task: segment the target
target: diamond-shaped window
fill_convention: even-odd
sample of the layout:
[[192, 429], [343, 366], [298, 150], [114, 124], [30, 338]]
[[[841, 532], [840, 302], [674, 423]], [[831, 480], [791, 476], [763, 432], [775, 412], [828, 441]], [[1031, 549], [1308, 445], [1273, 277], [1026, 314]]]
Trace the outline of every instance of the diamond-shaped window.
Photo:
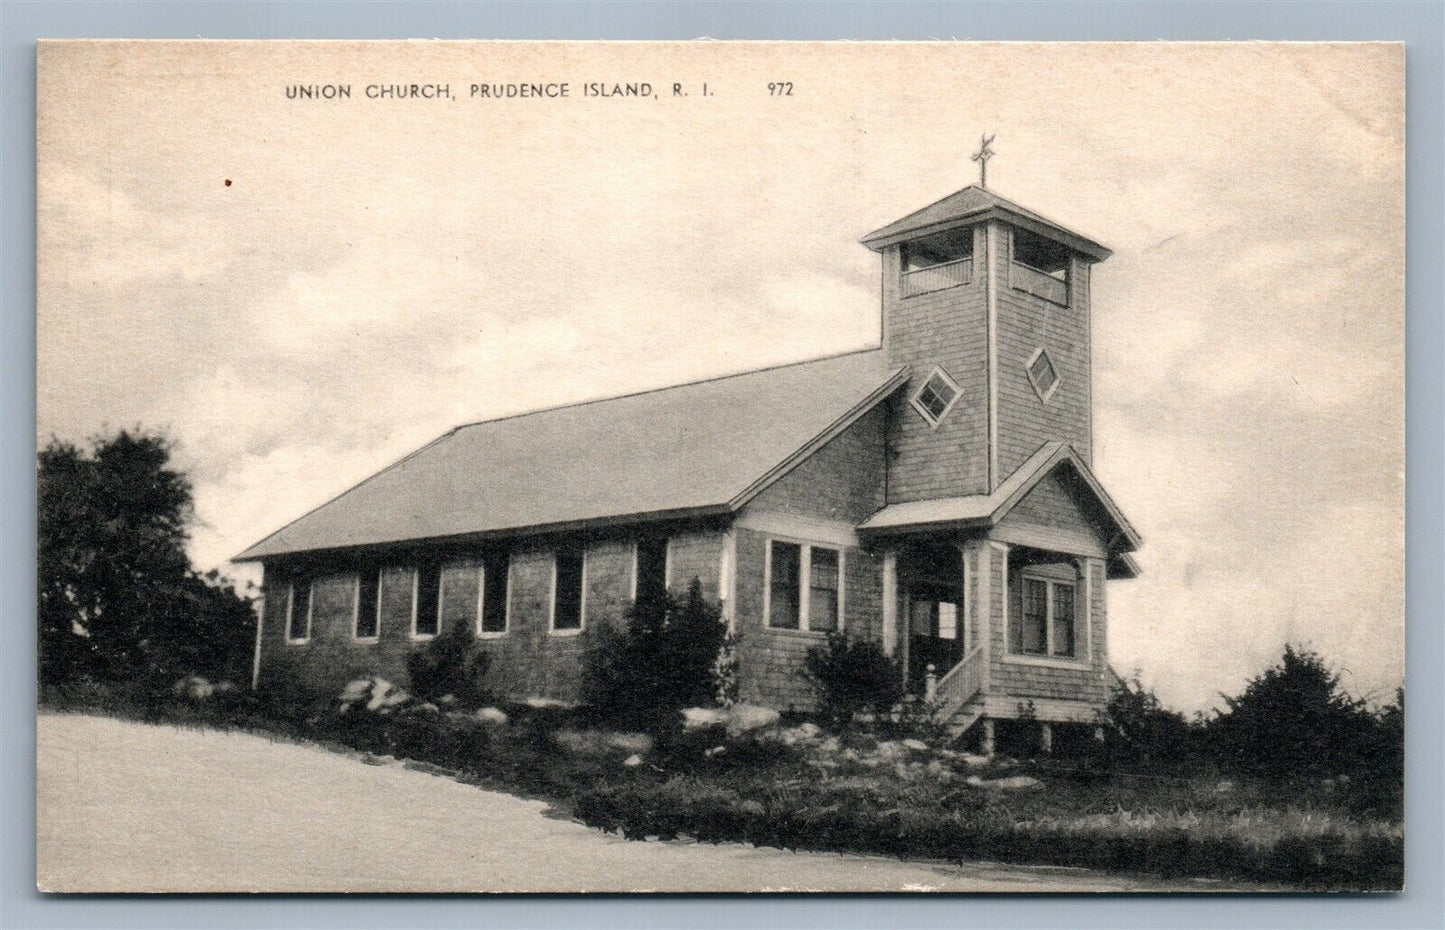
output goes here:
[[911, 402], [914, 407], [925, 420], [935, 427], [941, 422], [958, 398], [961, 392], [957, 384], [940, 368], [935, 368], [919, 390], [914, 395]]
[[1032, 356], [1026, 366], [1029, 379], [1034, 389], [1042, 401], [1047, 402], [1059, 385], [1060, 379], [1056, 368], [1048, 352], [1041, 346]]

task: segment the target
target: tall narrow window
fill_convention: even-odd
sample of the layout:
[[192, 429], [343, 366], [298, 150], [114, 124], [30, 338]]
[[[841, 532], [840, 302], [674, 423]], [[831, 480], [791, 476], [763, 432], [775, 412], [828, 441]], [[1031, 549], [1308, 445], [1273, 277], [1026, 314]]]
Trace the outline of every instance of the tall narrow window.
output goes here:
[[311, 588], [310, 583], [304, 580], [297, 580], [290, 585], [288, 591], [289, 608], [287, 622], [287, 638], [294, 642], [303, 642], [310, 639], [310, 598]]
[[482, 625], [482, 633], [490, 635], [500, 635], [507, 632], [507, 626], [510, 570], [510, 555], [505, 552], [491, 552], [484, 558]]
[[440, 630], [452, 630], [459, 624], [470, 630], [477, 628], [479, 602], [482, 590], [482, 568], [474, 559], [444, 564], [439, 571], [438, 613]]
[[1053, 584], [1052, 589], [1051, 621], [1053, 634], [1051, 651], [1054, 656], [1071, 657], [1075, 655], [1075, 607], [1073, 586], [1066, 584]]
[[555, 576], [552, 630], [559, 632], [576, 631], [582, 629], [582, 596], [584, 559], [582, 547], [570, 546], [557, 549], [555, 555]]
[[813, 546], [810, 550], [810, 579], [808, 629], [815, 631], [829, 632], [838, 630], [840, 613], [840, 567], [838, 550]]
[[802, 549], [801, 545], [774, 540], [770, 544], [768, 626], [780, 629], [799, 629], [801, 602], [800, 592], [801, 556]]
[[1022, 653], [1031, 654], [1047, 654], [1047, 582], [1035, 579], [1023, 579]]
[[668, 538], [664, 536], [643, 536], [636, 541], [636, 586], [635, 599], [640, 602], [660, 598], [666, 594]]

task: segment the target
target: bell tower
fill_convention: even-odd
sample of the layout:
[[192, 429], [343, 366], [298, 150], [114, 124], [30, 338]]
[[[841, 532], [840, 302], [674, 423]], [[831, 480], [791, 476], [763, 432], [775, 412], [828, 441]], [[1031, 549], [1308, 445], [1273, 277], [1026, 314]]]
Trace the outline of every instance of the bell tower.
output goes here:
[[[910, 382], [893, 403], [888, 484], [888, 503], [991, 493], [1046, 441], [1069, 442], [1086, 463], [1092, 459], [1092, 366], [1090, 328], [1090, 268], [1111, 254], [1106, 248], [992, 192], [981, 184], [970, 185], [869, 234], [861, 241], [882, 258], [882, 346], [889, 364], [911, 366]], [[974, 158], [986, 172], [989, 137]]]

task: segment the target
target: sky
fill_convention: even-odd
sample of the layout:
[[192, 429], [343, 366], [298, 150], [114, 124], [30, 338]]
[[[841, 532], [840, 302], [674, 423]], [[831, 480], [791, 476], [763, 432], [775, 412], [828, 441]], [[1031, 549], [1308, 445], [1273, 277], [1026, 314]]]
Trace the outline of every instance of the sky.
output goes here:
[[[192, 560], [246, 579], [256, 572], [227, 558], [458, 423], [874, 346], [878, 333], [878, 257], [857, 243], [862, 235], [977, 179], [969, 157], [983, 131], [995, 134], [990, 188], [1115, 250], [1092, 274], [1096, 472], [1145, 538], [1141, 579], [1110, 585], [1110, 660], [1186, 712], [1215, 706], [1296, 641], [1322, 652], [1354, 693], [1388, 699], [1403, 679], [1404, 51], [1391, 45], [835, 43], [533, 44], [407, 42], [391, 44], [81, 43], [42, 47], [39, 78], [37, 438], [77, 440], [128, 425], [166, 431], [196, 488]], [[471, 83], [567, 82], [567, 98], [474, 99]], [[368, 100], [370, 84], [449, 84], [440, 99]], [[350, 84], [350, 100], [287, 99], [288, 85]], [[651, 83], [658, 97], [583, 96], [592, 83]]]

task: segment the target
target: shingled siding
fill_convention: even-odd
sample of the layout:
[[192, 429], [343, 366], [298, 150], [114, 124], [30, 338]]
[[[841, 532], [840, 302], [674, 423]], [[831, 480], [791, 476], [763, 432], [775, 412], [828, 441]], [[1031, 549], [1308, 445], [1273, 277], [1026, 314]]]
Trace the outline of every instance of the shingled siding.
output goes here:
[[[1107, 699], [1103, 673], [1107, 665], [1103, 569], [1101, 560], [1083, 560], [1093, 575], [1091, 588], [1090, 655], [1075, 667], [1067, 667], [1061, 661], [1053, 664], [1032, 663], [1034, 657], [1011, 656], [1008, 651], [1008, 625], [1021, 614], [1021, 578], [1017, 562], [1005, 572], [1008, 554], [991, 546], [990, 570], [991, 574], [992, 616], [1000, 620], [991, 625], [991, 693], [1017, 699], [1021, 703], [1036, 699], [1088, 702], [1102, 707]], [[1083, 602], [1085, 585], [1081, 574], [1077, 581], [1076, 596]], [[1004, 612], [1004, 574], [1007, 578], [1007, 613]], [[1083, 645], [1083, 628], [1076, 631], [1081, 652]], [[1079, 627], [1086, 621], [1080, 616]]]
[[750, 512], [764, 511], [841, 522], [856, 526], [885, 505], [886, 440], [889, 412], [884, 404], [879, 404], [747, 504]]
[[[743, 700], [783, 710], [810, 711], [816, 709], [816, 695], [802, 674], [808, 650], [826, 643], [824, 633], [769, 629], [764, 625], [765, 567], [768, 533], [743, 527], [735, 527], [737, 571], [735, 617], [739, 637], [741, 687]], [[843, 627], [852, 636], [877, 639], [881, 637], [881, 558], [874, 552], [856, 547], [843, 547]]]
[[[899, 285], [900, 257], [897, 245], [882, 252], [884, 343], [889, 363], [913, 367], [909, 383], [889, 401], [893, 414], [887, 496], [890, 503], [987, 492], [987, 306], [984, 267], [985, 241], [983, 226], [975, 227], [973, 277], [968, 284], [911, 297], [902, 297]], [[962, 396], [935, 429], [909, 403], [936, 366], [942, 367], [961, 389]]]
[[[584, 633], [557, 633], [550, 629], [555, 539], [521, 540], [512, 551], [508, 590], [508, 626], [505, 635], [479, 639], [479, 648], [493, 656], [485, 683], [498, 694], [511, 698], [539, 696], [571, 701], [580, 698], [582, 653], [589, 643]], [[394, 618], [382, 624], [376, 642], [356, 642], [349, 620], [314, 624], [309, 642], [296, 644], [286, 642], [286, 586], [289, 579], [286, 568], [267, 565], [263, 584], [266, 599], [262, 646], [260, 687], [304, 696], [333, 695], [350, 679], [375, 674], [408, 686], [407, 654], [426, 644], [411, 637], [411, 622]], [[622, 622], [633, 596], [632, 538], [620, 535], [585, 540], [585, 626]], [[694, 575], [700, 578], [706, 598], [718, 599], [718, 572], [725, 534], [719, 529], [675, 531], [671, 534], [672, 585], [675, 592], [683, 591]], [[370, 561], [352, 567], [341, 564], [335, 570], [374, 573], [379, 563]], [[455, 560], [480, 554], [460, 549], [426, 558]], [[420, 561], [423, 556], [400, 556], [386, 564], [410, 565]], [[435, 597], [419, 592], [420, 609], [435, 605]], [[494, 579], [487, 580], [488, 596], [500, 589]]]
[[[998, 462], [1000, 479], [1012, 473], [1045, 442], [1056, 440], [1072, 443], [1086, 463], [1090, 460], [1090, 377], [1089, 264], [1076, 259], [1071, 263], [1070, 306], [1060, 306], [1012, 286], [1010, 248], [1003, 248], [994, 264], [1000, 285], [997, 290]], [[1028, 376], [1026, 365], [1040, 346], [1047, 350], [1060, 378], [1059, 385], [1046, 402], [1040, 399]]]

